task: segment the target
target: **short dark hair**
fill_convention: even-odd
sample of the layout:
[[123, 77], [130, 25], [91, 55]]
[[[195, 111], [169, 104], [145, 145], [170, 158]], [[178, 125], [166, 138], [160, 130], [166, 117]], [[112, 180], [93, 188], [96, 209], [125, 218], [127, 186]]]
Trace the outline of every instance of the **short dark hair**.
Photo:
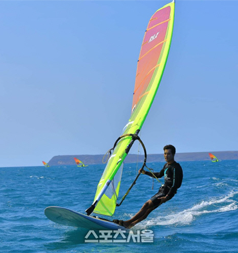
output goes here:
[[169, 145], [164, 146], [163, 150], [168, 149], [170, 149], [173, 155], [175, 155], [176, 151], [176, 149], [173, 145], [169, 144]]

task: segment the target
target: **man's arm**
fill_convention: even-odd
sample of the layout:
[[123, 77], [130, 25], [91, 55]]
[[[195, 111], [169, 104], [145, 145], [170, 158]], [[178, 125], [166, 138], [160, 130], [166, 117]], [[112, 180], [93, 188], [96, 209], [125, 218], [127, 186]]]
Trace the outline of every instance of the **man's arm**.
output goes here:
[[140, 173], [147, 175], [154, 178], [156, 177], [157, 178], [161, 178], [164, 174], [164, 168], [159, 172], [154, 172], [153, 174], [150, 172], [140, 169], [139, 172]]

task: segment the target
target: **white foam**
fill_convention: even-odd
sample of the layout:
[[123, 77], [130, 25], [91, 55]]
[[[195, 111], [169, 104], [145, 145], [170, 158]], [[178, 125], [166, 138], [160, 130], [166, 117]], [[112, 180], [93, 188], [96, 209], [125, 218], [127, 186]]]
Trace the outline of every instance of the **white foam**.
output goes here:
[[218, 182], [220, 183], [216, 183], [215, 186], [217, 187], [221, 187], [228, 186], [228, 184], [223, 182]]
[[43, 179], [45, 177], [43, 176], [42, 176], [38, 177], [40, 176], [36, 176], [32, 175], [34, 176], [30, 176], [30, 178]]
[[232, 211], [238, 209], [238, 206], [236, 201], [231, 198], [236, 194], [238, 194], [238, 192], [230, 192], [227, 196], [220, 198], [214, 198], [208, 201], [203, 201], [200, 203], [196, 204], [192, 207], [190, 208], [177, 213], [170, 214], [165, 216], [159, 216], [153, 219], [143, 221], [141, 225], [147, 226], [156, 225], [187, 225], [189, 224], [198, 216], [209, 213], [225, 212]]

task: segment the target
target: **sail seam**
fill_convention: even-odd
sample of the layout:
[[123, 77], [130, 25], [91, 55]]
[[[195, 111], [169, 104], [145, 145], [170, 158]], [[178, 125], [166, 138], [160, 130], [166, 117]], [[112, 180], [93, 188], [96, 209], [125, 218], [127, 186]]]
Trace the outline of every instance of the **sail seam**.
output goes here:
[[157, 47], [167, 41], [167, 39], [159, 43], [152, 48], [148, 51], [142, 56], [141, 57], [140, 59], [139, 57], [139, 61], [149, 53]]
[[153, 26], [153, 27], [148, 28], [147, 31], [148, 31], [160, 25], [170, 21], [172, 19], [168, 19], [158, 24]]
[[158, 64], [152, 68], [144, 77], [138, 86], [134, 91], [134, 95], [140, 87], [143, 83], [143, 82], [153, 70], [160, 66], [160, 64]]

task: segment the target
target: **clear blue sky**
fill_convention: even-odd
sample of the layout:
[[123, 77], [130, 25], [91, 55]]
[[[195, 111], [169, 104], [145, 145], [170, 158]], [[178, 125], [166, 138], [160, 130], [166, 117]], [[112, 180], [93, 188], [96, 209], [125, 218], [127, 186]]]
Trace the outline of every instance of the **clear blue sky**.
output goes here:
[[[0, 52], [0, 166], [33, 166], [42, 165], [42, 160], [47, 162], [55, 155], [103, 154], [112, 146], [126, 124], [130, 116], [137, 61], [145, 29], [152, 14], [169, 1], [150, 1], [0, 1], [0, 29], [1, 33]], [[175, 23], [170, 53], [159, 90], [141, 132], [141, 136], [147, 148], [148, 153], [162, 153], [164, 144], [174, 144], [179, 152], [222, 151], [238, 150], [238, 17], [237, 13], [238, 1], [184, 1], [176, 0]]]

